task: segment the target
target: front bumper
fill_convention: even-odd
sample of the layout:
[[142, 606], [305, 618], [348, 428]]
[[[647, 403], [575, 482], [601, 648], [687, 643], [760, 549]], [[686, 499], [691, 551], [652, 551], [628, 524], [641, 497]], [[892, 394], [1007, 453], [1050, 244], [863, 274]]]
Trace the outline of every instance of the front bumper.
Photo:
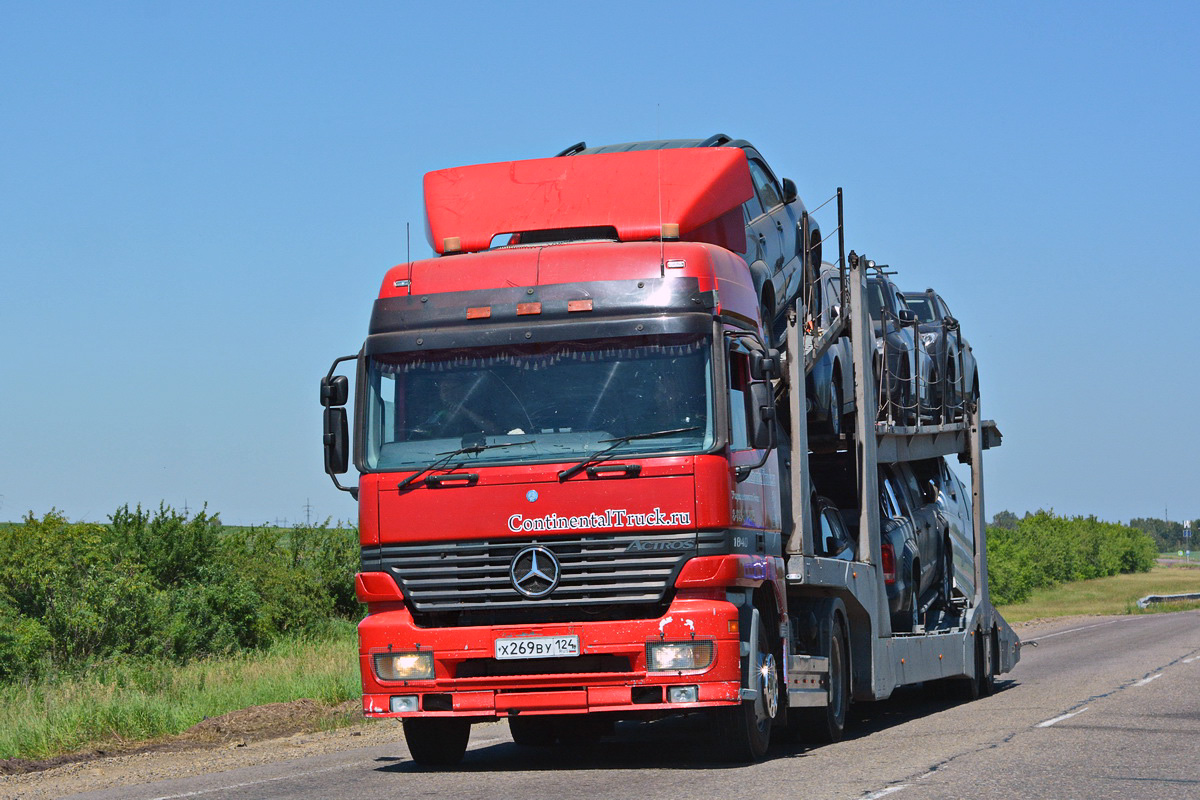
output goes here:
[[[399, 605], [371, 614], [358, 625], [364, 713], [371, 717], [429, 716], [487, 718], [523, 713], [544, 714], [675, 711], [733, 705], [741, 700], [741, 662], [738, 607], [723, 599], [679, 597], [658, 619], [439, 628], [417, 628], [408, 610]], [[714, 660], [705, 670], [653, 672], [646, 670], [647, 642], [709, 640], [714, 643]], [[495, 661], [494, 640], [516, 637], [578, 635], [581, 655], [577, 658]], [[372, 662], [375, 653], [433, 650], [435, 674], [433, 680], [383, 681], [375, 673]], [[696, 686], [695, 702], [667, 703], [669, 686]], [[395, 696], [417, 697], [415, 710], [392, 712], [391, 698]]]

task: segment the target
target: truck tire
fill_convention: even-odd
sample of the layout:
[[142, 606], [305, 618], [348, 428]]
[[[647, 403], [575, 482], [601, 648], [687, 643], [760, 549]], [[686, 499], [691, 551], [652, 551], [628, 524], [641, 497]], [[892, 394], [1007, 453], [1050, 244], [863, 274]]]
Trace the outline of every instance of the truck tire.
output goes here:
[[977, 636], [976, 679], [979, 685], [979, 697], [991, 696], [995, 690], [993, 664], [992, 635], [981, 632]]
[[462, 760], [469, 740], [471, 724], [469, 720], [453, 718], [404, 718], [402, 722], [406, 743], [414, 762], [423, 766], [454, 766]]
[[779, 713], [780, 693], [779, 663], [765, 633], [768, 623], [764, 622], [759, 627], [756, 651], [752, 664], [756, 679], [757, 699], [744, 700], [737, 706], [718, 710], [716, 716], [716, 731], [721, 755], [725, 760], [735, 763], [749, 763], [761, 759], [768, 749], [773, 723]]
[[802, 709], [790, 713], [797, 715], [795, 730], [804, 740], [819, 743], [833, 743], [841, 740], [844, 736], [850, 699], [850, 655], [847, 635], [840, 617], [835, 614], [828, 626], [829, 633], [821, 652], [829, 658], [829, 704], [822, 708]]
[[521, 715], [508, 717], [508, 724], [514, 743], [520, 746], [537, 747], [545, 747], [555, 744], [557, 736], [553, 718], [544, 716], [527, 716]]

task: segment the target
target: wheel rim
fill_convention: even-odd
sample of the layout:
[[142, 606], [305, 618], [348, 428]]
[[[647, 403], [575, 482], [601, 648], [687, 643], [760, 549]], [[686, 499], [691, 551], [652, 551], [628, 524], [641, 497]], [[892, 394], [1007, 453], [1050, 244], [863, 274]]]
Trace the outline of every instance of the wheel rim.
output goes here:
[[766, 653], [760, 655], [759, 676], [759, 696], [761, 701], [756, 709], [759, 724], [767, 723], [775, 718], [779, 708], [778, 671], [776, 662], [772, 653]]

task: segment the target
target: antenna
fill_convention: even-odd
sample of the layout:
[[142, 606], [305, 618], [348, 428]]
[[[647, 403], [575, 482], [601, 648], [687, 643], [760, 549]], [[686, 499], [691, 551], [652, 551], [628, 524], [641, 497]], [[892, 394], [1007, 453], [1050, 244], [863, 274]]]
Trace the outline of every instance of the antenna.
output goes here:
[[406, 262], [411, 264], [411, 255], [410, 232], [410, 222], [406, 222]]
[[[657, 150], [657, 177], [658, 211], [660, 253], [660, 274], [665, 278], [665, 244], [663, 238], [662, 184], [661, 179], [661, 161], [662, 149], [661, 144]], [[656, 103], [656, 139], [661, 140], [661, 103]]]

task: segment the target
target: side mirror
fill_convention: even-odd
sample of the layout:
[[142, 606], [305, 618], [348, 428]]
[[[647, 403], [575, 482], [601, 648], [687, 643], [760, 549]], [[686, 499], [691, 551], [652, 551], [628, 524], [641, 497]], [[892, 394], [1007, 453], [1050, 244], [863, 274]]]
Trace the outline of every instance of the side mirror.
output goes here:
[[321, 405], [326, 408], [344, 406], [348, 400], [348, 377], [340, 375], [331, 377], [324, 377], [321, 381]]
[[783, 200], [784, 204], [789, 204], [797, 200], [798, 196], [798, 193], [796, 185], [791, 179], [783, 178], [782, 185], [784, 195]]
[[349, 454], [348, 445], [348, 427], [346, 411], [343, 407], [327, 407], [324, 413], [324, 431], [323, 435], [325, 466], [326, 473], [332, 476], [346, 473], [348, 469]]
[[943, 324], [946, 330], [951, 331], [956, 331], [959, 327], [959, 321], [953, 316], [948, 315], [943, 318]]
[[909, 309], [900, 309], [897, 316], [900, 324], [914, 324], [917, 320], [916, 313]]
[[751, 420], [752, 428], [750, 445], [756, 449], [772, 449], [775, 445], [775, 429], [774, 424], [776, 413], [772, 387], [767, 383], [750, 383], [749, 397], [753, 406]]
[[760, 351], [753, 351], [750, 355], [750, 368], [752, 379], [760, 381], [780, 377], [780, 354], [778, 350], [768, 349], [765, 353]]

